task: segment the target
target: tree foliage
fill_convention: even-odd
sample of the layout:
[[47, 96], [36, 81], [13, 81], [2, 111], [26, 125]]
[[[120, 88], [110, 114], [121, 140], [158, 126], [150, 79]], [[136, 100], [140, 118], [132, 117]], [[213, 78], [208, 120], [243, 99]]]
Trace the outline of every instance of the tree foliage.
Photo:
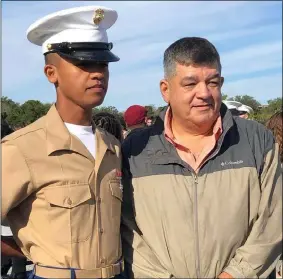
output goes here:
[[21, 105], [17, 103], [6, 97], [1, 97], [1, 116], [15, 129], [23, 127], [35, 121], [46, 114], [50, 108], [51, 104], [46, 103], [44, 104], [37, 100], [31, 100], [27, 101]]
[[228, 95], [226, 94], [222, 94], [222, 99], [223, 101], [228, 99]]
[[251, 107], [254, 111], [256, 114], [260, 109], [261, 105], [254, 97], [247, 95], [237, 95], [237, 96], [230, 98], [227, 100], [232, 100], [237, 101], [241, 103]]
[[[17, 103], [10, 99], [6, 97], [1, 97], [1, 118], [6, 120], [13, 129], [17, 129], [25, 126], [33, 122], [47, 113], [51, 105], [52, 104], [46, 103], [42, 103], [37, 100], [29, 100], [22, 104]], [[240, 102], [253, 108], [254, 113], [251, 117], [259, 122], [264, 123], [276, 112], [282, 110], [282, 98], [278, 98], [272, 99], [267, 102], [267, 105], [263, 105], [253, 97], [248, 95], [238, 95], [234, 97], [230, 97], [226, 94], [222, 95], [223, 100], [235, 100]], [[120, 121], [123, 127], [126, 127], [125, 122], [123, 116], [124, 112], [120, 111], [114, 106], [102, 106], [93, 109], [93, 114], [100, 112], [107, 112], [115, 115]], [[150, 117], [156, 118], [158, 115], [166, 106], [157, 107], [152, 104], [146, 105], [147, 112], [147, 116]]]

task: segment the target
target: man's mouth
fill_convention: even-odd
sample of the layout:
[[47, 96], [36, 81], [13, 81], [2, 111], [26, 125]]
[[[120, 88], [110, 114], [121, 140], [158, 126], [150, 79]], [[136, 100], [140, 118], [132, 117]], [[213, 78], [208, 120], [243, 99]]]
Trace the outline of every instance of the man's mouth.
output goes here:
[[88, 89], [92, 89], [96, 88], [101, 89], [105, 89], [104, 85], [102, 84], [96, 84], [87, 88]]
[[211, 104], [204, 104], [200, 105], [194, 105], [194, 107], [208, 107], [213, 105]]

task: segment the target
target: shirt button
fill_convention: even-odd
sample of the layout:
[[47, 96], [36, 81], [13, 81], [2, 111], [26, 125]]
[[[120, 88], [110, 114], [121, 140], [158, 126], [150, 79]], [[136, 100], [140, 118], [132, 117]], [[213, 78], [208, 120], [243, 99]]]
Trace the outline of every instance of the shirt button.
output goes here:
[[103, 257], [100, 261], [101, 264], [105, 263], [105, 259]]
[[100, 230], [101, 235], [103, 232], [104, 234], [104, 229], [102, 227]]
[[101, 198], [99, 198], [101, 197], [97, 198], [97, 202], [100, 203], [101, 203]]
[[67, 200], [67, 204], [70, 205], [72, 205], [72, 201], [69, 197]]

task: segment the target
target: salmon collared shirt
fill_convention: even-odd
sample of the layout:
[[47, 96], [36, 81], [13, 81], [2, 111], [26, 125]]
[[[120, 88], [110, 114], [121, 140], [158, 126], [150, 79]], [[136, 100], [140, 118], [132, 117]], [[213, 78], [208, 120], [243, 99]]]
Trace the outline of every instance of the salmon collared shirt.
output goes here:
[[166, 112], [164, 120], [164, 134], [166, 139], [176, 148], [177, 152], [181, 159], [191, 166], [196, 173], [197, 173], [207, 157], [211, 152], [215, 148], [217, 141], [221, 135], [223, 130], [222, 127], [222, 122], [220, 114], [215, 123], [213, 128], [213, 132], [208, 141], [197, 158], [193, 154], [190, 149], [179, 143], [175, 137], [173, 133], [171, 123], [172, 125], [172, 112], [170, 106]]

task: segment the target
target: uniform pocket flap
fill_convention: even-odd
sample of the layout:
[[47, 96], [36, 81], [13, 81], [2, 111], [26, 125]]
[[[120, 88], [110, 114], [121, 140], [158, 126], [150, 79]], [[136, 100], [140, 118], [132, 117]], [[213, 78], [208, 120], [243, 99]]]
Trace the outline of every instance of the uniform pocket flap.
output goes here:
[[66, 187], [55, 187], [47, 188], [44, 190], [44, 194], [46, 199], [50, 204], [62, 207], [68, 208], [72, 208], [77, 206], [81, 204], [90, 199], [91, 199], [91, 194], [90, 189], [88, 184], [80, 184], [78, 185], [73, 185]]
[[122, 201], [123, 195], [122, 190], [120, 186], [120, 180], [112, 180], [114, 181], [110, 181], [110, 188], [112, 195], [113, 196], [114, 196], [120, 200]]

